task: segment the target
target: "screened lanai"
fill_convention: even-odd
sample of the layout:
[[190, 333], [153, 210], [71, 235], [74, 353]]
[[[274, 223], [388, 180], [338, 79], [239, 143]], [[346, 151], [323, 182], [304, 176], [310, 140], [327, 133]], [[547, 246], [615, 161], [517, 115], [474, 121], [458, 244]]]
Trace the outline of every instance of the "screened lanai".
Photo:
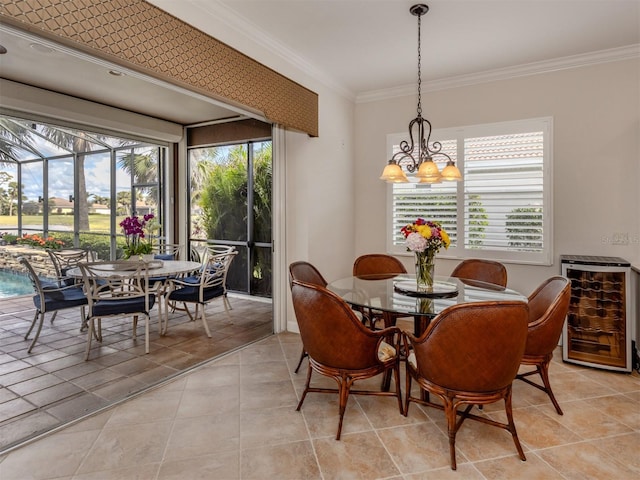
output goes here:
[[152, 214], [157, 218], [157, 227], [153, 234], [160, 238], [165, 238], [164, 224], [165, 208], [161, 186], [167, 146], [130, 138], [125, 138], [6, 115], [0, 116], [0, 229], [3, 243], [13, 243], [18, 237], [31, 236], [63, 242], [64, 247], [92, 248], [103, 259], [121, 258], [124, 239], [119, 224], [126, 216]]

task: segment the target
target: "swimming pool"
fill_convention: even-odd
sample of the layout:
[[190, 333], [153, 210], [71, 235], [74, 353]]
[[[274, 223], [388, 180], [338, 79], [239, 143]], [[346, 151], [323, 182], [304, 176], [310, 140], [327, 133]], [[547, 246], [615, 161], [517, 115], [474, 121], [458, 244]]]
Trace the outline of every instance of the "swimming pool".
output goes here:
[[33, 293], [33, 288], [29, 280], [26, 276], [6, 271], [0, 270], [0, 299]]

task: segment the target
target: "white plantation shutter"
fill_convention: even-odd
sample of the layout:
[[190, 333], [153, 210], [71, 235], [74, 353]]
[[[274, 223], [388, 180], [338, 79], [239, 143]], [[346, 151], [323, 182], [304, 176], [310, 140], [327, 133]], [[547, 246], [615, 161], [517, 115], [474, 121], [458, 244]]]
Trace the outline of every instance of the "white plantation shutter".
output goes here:
[[[440, 184], [417, 184], [415, 177], [409, 176], [411, 183], [390, 185], [389, 249], [392, 254], [406, 252], [400, 228], [420, 217], [441, 222], [453, 241], [448, 251], [441, 250], [439, 256], [487, 258], [524, 263], [550, 264], [552, 259], [551, 240], [551, 118], [529, 120], [465, 127], [432, 132], [432, 138], [442, 142], [444, 152], [453, 158], [463, 174], [463, 182], [444, 182]], [[398, 144], [406, 135], [389, 135], [389, 149], [397, 149]]]

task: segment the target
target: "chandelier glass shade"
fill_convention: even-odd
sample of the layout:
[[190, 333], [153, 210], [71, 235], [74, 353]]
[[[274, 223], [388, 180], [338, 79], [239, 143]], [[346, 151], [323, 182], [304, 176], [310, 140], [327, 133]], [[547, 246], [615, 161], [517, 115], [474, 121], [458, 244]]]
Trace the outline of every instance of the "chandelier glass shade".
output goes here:
[[[419, 183], [439, 183], [443, 181], [458, 181], [462, 179], [461, 173], [450, 156], [443, 152], [440, 142], [430, 142], [432, 127], [430, 121], [422, 117], [421, 96], [421, 17], [428, 12], [429, 8], [426, 4], [417, 4], [410, 7], [410, 13], [418, 17], [418, 92], [417, 115], [409, 124], [408, 128], [409, 136], [409, 141], [403, 140], [399, 146], [399, 151], [393, 155], [384, 169], [380, 179], [390, 183], [400, 183], [409, 181], [401, 166], [404, 166], [409, 173], [415, 173]], [[441, 171], [434, 161], [434, 157], [443, 157], [447, 162], [445, 168]]]

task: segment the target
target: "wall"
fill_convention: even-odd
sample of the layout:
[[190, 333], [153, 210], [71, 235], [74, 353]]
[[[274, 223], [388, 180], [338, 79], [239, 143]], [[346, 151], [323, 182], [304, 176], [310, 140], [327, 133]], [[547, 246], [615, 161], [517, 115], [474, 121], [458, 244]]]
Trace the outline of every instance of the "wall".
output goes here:
[[[442, 128], [548, 116], [554, 120], [553, 187], [554, 228], [553, 236], [554, 264], [550, 266], [507, 265], [510, 287], [527, 293], [549, 276], [560, 273], [559, 254], [620, 256], [631, 261], [640, 259], [640, 181], [640, 60], [633, 59], [427, 93], [422, 96], [423, 114], [437, 128]], [[385, 250], [385, 228], [386, 184], [377, 180], [386, 162], [386, 134], [406, 131], [408, 122], [415, 116], [416, 97], [410, 96], [357, 104], [355, 117], [356, 171], [355, 238], [356, 254]], [[435, 274], [449, 274], [458, 260], [439, 259]], [[611, 244], [621, 233], [629, 235], [626, 244], [617, 245]], [[406, 260], [409, 269], [412, 259], [408, 256]]]
[[[178, 3], [167, 0], [151, 0], [152, 3], [170, 12], [181, 13], [186, 21], [205, 32], [318, 94], [319, 107], [319, 135], [316, 139], [295, 131], [287, 131], [285, 136], [286, 178], [285, 206], [286, 220], [286, 252], [284, 256], [284, 268], [294, 261], [304, 260], [313, 263], [329, 281], [351, 273], [351, 266], [355, 257], [354, 174], [355, 143], [354, 128], [355, 105], [352, 96], [335, 86], [330, 78], [325, 77], [310, 66], [276, 54], [273, 46], [255, 42], [231, 21], [226, 21], [222, 10], [219, 16], [212, 16], [207, 11], [189, 12], [192, 16], [183, 16]], [[287, 285], [285, 302], [287, 306], [286, 323], [288, 330], [298, 331]]]

